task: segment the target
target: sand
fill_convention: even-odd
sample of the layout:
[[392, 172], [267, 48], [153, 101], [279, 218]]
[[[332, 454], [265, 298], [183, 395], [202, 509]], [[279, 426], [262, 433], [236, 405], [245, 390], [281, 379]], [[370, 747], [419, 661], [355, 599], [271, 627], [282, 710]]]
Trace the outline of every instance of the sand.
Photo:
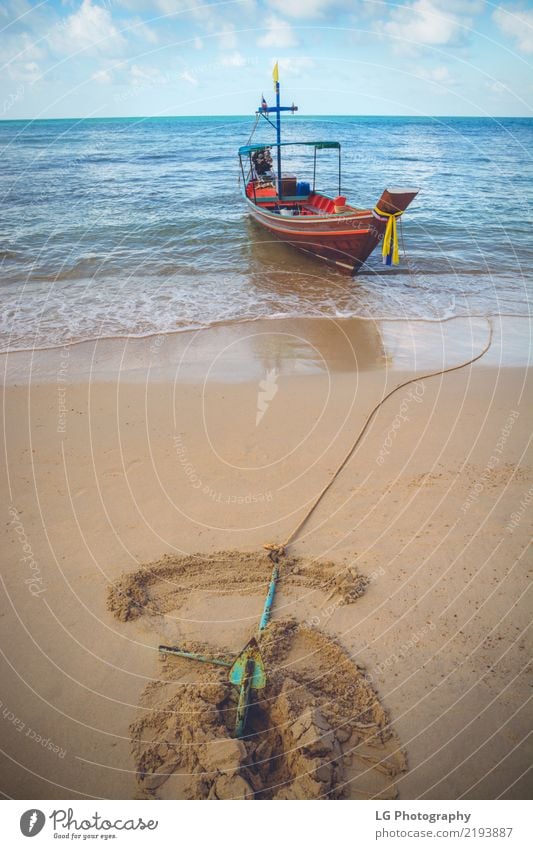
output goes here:
[[[267, 676], [267, 687], [254, 693], [242, 741], [234, 739], [238, 690], [229, 683], [227, 669], [163, 654], [159, 680], [147, 686], [141, 699], [140, 716], [130, 727], [141, 798], [296, 799], [395, 797], [397, 792], [392, 777], [405, 770], [405, 756], [374, 690], [358, 666], [331, 639], [317, 629], [296, 621], [277, 619], [261, 632], [259, 642]], [[209, 557], [166, 557], [118, 580], [109, 588], [108, 607], [121, 622], [148, 616], [157, 630], [164, 631], [166, 616], [186, 606], [193, 591], [220, 596], [222, 586], [227, 593], [266, 592], [273, 565], [266, 553], [215, 552]], [[326, 590], [337, 606], [352, 603], [363, 594], [368, 581], [354, 570], [339, 569], [333, 562], [322, 563], [286, 557], [279, 568], [282, 585]], [[218, 660], [233, 661], [234, 655], [224, 647], [224, 628], [219, 628], [211, 644], [180, 641], [178, 649]], [[194, 684], [187, 683], [193, 673]]]
[[130, 727], [141, 798], [259, 799], [396, 798], [395, 777], [406, 769], [405, 756], [376, 694], [362, 672], [334, 642], [319, 631], [286, 619], [269, 624], [260, 643], [268, 674], [268, 687], [255, 695], [247, 717], [246, 736], [238, 741], [233, 735], [236, 707], [236, 690], [228, 683], [226, 671], [202, 665], [193, 685], [181, 683], [181, 677], [190, 674], [190, 660], [167, 658], [161, 671], [161, 681], [147, 686], [141, 701], [142, 717]]
[[[183, 720], [185, 703], [215, 717], [227, 688], [218, 671], [185, 668], [186, 661], [160, 660], [159, 643], [200, 645], [231, 655], [239, 651], [258, 625], [267, 579], [261, 560], [263, 543], [283, 541], [337, 466], [371, 408], [384, 393], [407, 377], [466, 358], [484, 345], [487, 329], [484, 319], [446, 323], [322, 321], [252, 322], [140, 341], [110, 340], [41, 352], [5, 356], [2, 609], [1, 790], [13, 798], [137, 798], [140, 794], [215, 797], [286, 794], [349, 798], [398, 793], [400, 798], [523, 798], [528, 796], [529, 660], [528, 546], [531, 535], [532, 486], [528, 400], [531, 380], [525, 354], [526, 322], [496, 321], [494, 343], [487, 357], [468, 369], [414, 384], [382, 406], [364, 441], [288, 554], [303, 567], [280, 583], [271, 628], [289, 632], [286, 649], [299, 657], [289, 671], [272, 660], [272, 696], [262, 732], [269, 772], [248, 766], [261, 760], [251, 743], [232, 744], [226, 720], [217, 719], [213, 733], [224, 737], [223, 769], [212, 769], [208, 719], [200, 721], [207, 741]], [[377, 759], [373, 740], [346, 741], [342, 730], [358, 703], [328, 716], [328, 695], [310, 686], [331, 651], [338, 651], [383, 718], [372, 722], [391, 735]], [[148, 564], [169, 567], [182, 557], [192, 566], [168, 590], [141, 578]], [[146, 717], [166, 711], [176, 698], [175, 726], [146, 740]], [[107, 608], [109, 587], [136, 587], [128, 613]], [[313, 725], [311, 739], [322, 722], [331, 747], [322, 753], [294, 743]], [[235, 570], [198, 568], [220, 552], [239, 552]], [[180, 753], [187, 730], [200, 769], [191, 780]], [[145, 777], [156, 763], [172, 775], [148, 788]], [[212, 698], [201, 700], [206, 674], [216, 683]], [[299, 659], [316, 654], [316, 671]]]
[[[264, 550], [254, 553], [222, 551], [207, 556], [197, 553], [187, 557], [179, 557], [168, 555], [132, 573], [127, 573], [111, 585], [108, 593], [107, 606], [121, 622], [148, 615], [164, 617], [164, 615], [187, 605], [194, 590], [206, 598], [233, 594], [237, 592], [241, 595], [262, 593], [266, 597], [274, 563]], [[354, 569], [343, 569], [333, 562], [306, 561], [286, 555], [281, 562], [281, 579], [284, 587], [296, 587], [322, 590], [335, 598], [335, 605], [347, 604], [362, 596], [369, 581]], [[164, 627], [164, 621], [160, 620], [159, 627]]]

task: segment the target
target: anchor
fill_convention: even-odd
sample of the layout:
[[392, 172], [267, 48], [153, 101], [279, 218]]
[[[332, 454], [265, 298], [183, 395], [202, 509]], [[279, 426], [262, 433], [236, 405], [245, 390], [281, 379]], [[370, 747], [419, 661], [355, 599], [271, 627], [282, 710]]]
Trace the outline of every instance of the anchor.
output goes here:
[[240, 687], [235, 728], [235, 737], [244, 737], [251, 693], [252, 690], [263, 689], [266, 685], [266, 674], [259, 646], [256, 640], [253, 636], [235, 660], [230, 670], [229, 679], [232, 684]]
[[258, 640], [269, 621], [277, 583], [279, 576], [278, 558], [271, 556], [274, 564], [261, 618], [259, 623], [257, 637], [252, 637], [246, 644], [240, 653], [231, 661], [214, 658], [198, 653], [190, 652], [183, 650], [178, 647], [159, 645], [159, 651], [164, 654], [174, 655], [188, 659], [229, 668], [228, 681], [239, 688], [239, 692], [234, 736], [238, 738], [245, 736], [247, 719], [252, 692], [266, 687], [267, 681], [266, 672]]

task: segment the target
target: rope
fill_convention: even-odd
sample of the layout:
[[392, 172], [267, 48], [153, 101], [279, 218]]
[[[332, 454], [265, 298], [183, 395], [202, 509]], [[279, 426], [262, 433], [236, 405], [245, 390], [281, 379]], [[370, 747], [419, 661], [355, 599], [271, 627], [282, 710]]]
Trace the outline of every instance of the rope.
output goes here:
[[288, 546], [294, 541], [340, 473], [348, 463], [367, 431], [369, 425], [378, 411], [390, 397], [401, 389], [413, 383], [449, 373], [462, 369], [476, 362], [486, 354], [491, 346], [493, 337], [493, 328], [492, 321], [488, 317], [488, 339], [482, 351], [467, 361], [460, 364], [442, 369], [420, 376], [414, 377], [402, 382], [387, 393], [375, 406], [368, 415], [352, 446], [339, 465], [331, 478], [323, 488], [306, 513], [282, 544], [268, 543], [263, 546], [269, 553], [270, 559], [276, 564], [285, 553]]
[[250, 135], [246, 143], [248, 145], [249, 145], [255, 133], [260, 116], [260, 114], [256, 112], [256, 116], [254, 125]]
[[[255, 123], [254, 124], [251, 132], [246, 144], [249, 145], [255, 133], [260, 116], [260, 114], [256, 113]], [[240, 188], [241, 180], [241, 174], [239, 170], [238, 175], [238, 185]]]

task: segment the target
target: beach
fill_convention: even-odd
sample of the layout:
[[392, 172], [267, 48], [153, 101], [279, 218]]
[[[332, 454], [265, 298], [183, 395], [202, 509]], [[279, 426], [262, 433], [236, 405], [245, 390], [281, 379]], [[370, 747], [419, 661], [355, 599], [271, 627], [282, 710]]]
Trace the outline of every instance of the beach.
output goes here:
[[[374, 794], [403, 799], [519, 799], [528, 797], [527, 698], [527, 573], [533, 491], [527, 399], [532, 387], [528, 358], [530, 325], [526, 318], [454, 318], [449, 321], [336, 319], [323, 317], [230, 322], [197, 331], [106, 339], [4, 354], [4, 546], [2, 637], [2, 792], [16, 799], [143, 798], [132, 752], [132, 728], [147, 711], [146, 687], [163, 677], [158, 644], [203, 643], [217, 651], [238, 652], [257, 626], [267, 588], [263, 577], [243, 592], [227, 578], [201, 586], [181, 581], [176, 602], [142, 617], [120, 620], [108, 606], [110, 586], [165, 556], [211, 558], [217, 551], [264, 555], [263, 544], [283, 542], [346, 456], [370, 412], [393, 387], [416, 377], [379, 407], [360, 444], [288, 551], [303, 563], [332, 562], [340, 575], [353, 568], [366, 579], [364, 592], [348, 605], [314, 582], [283, 581], [283, 563], [272, 621], [290, 617], [336, 642], [360, 670], [377, 695], [405, 763]], [[470, 360], [487, 345], [492, 321], [493, 335], [489, 351], [471, 366], [424, 379], [425, 374]], [[196, 670], [180, 665], [170, 674], [194, 684]], [[343, 793], [352, 796], [349, 765]]]

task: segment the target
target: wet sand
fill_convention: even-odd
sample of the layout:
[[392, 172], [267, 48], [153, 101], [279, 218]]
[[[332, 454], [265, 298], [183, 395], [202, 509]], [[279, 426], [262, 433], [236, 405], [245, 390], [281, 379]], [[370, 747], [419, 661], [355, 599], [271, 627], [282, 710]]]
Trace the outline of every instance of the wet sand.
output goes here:
[[[249, 553], [286, 537], [347, 452], [369, 411], [385, 393], [408, 377], [466, 360], [486, 344], [488, 323], [482, 318], [441, 323], [308, 320], [252, 322], [141, 340], [111, 340], [4, 356], [4, 546], [2, 628], [2, 792], [14, 798], [129, 798], [138, 793], [129, 728], [138, 721], [143, 691], [160, 673], [157, 646], [162, 638], [206, 642], [221, 650], [237, 651], [254, 630], [265, 593], [197, 589], [165, 617], [119, 622], [105, 606], [109, 584], [160, 556], [235, 550]], [[395, 781], [401, 798], [524, 798], [530, 794], [525, 773], [532, 757], [527, 748], [528, 648], [527, 545], [531, 535], [532, 488], [527, 344], [530, 328], [524, 320], [495, 320], [493, 347], [481, 361], [460, 371], [412, 384], [382, 405], [361, 445], [289, 552], [295, 556], [353, 567], [370, 579], [365, 594], [351, 605], [335, 605], [322, 588], [280, 585], [274, 615], [311, 623], [336, 640], [366, 672], [406, 753], [408, 770]]]

